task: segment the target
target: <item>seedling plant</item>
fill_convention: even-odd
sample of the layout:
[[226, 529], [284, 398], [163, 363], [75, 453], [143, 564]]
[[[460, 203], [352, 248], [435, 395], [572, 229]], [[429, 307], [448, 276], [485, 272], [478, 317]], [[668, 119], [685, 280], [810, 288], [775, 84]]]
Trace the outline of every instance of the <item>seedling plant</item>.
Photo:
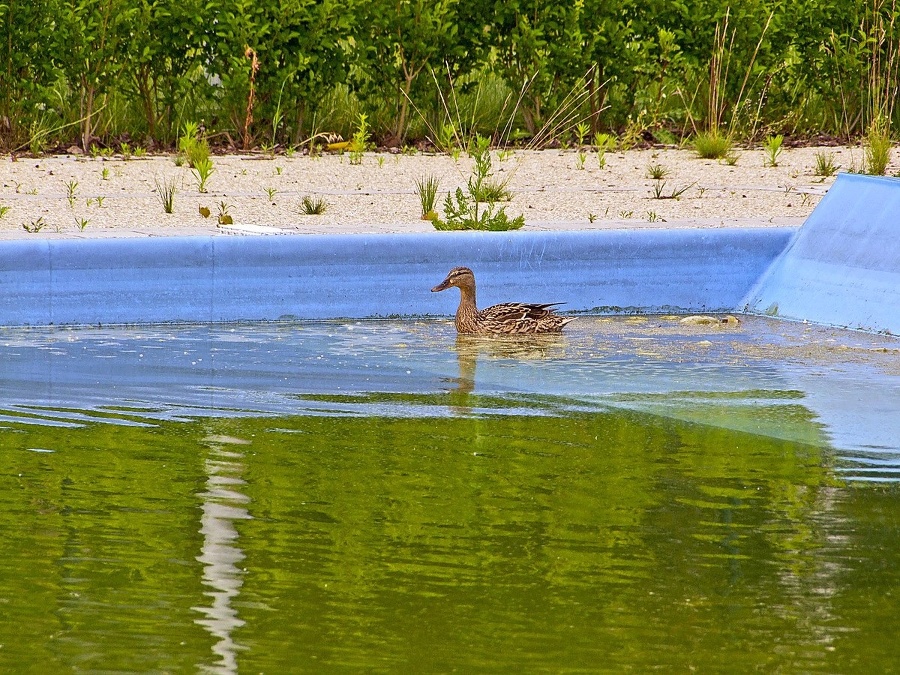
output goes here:
[[765, 160], [764, 165], [773, 168], [778, 166], [778, 159], [782, 151], [782, 147], [784, 136], [780, 134], [767, 137], [763, 145], [765, 153]]
[[[470, 149], [475, 163], [473, 171], [467, 182], [466, 189], [458, 188], [452, 193], [448, 193], [444, 201], [444, 219], [436, 218], [432, 219], [435, 228], [439, 230], [460, 230], [469, 229], [498, 231], [520, 229], [524, 224], [524, 217], [520, 215], [510, 219], [503, 206], [497, 207], [496, 192], [497, 182], [492, 180], [491, 161], [487, 139], [478, 138]], [[508, 194], [504, 183], [501, 188]]]

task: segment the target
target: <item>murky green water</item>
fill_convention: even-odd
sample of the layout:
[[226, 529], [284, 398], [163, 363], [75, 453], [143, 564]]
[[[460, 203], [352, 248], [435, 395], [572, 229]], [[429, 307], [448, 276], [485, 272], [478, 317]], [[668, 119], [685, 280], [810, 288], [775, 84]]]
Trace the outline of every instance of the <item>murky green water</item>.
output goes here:
[[[885, 413], [883, 392], [897, 392], [895, 341], [758, 321], [731, 332], [587, 321], [560, 342], [510, 346], [457, 344], [444, 323], [85, 331], [10, 331], [0, 334], [0, 520], [0, 672], [404, 672], [763, 671], [886, 672], [900, 665], [891, 627], [900, 624], [900, 485], [894, 481], [900, 448], [865, 434], [858, 409]], [[147, 365], [153, 346], [162, 356]]]

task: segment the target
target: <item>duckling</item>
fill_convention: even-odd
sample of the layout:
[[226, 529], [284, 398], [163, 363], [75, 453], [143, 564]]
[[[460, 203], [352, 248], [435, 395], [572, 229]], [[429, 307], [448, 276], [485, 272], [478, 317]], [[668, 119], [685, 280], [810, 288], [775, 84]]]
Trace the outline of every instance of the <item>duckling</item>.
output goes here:
[[432, 292], [439, 292], [456, 285], [461, 290], [460, 304], [455, 317], [455, 324], [458, 332], [462, 334], [484, 334], [507, 335], [549, 333], [560, 332], [565, 325], [574, 320], [574, 317], [566, 317], [556, 314], [553, 308], [561, 303], [529, 304], [523, 303], [505, 303], [494, 305], [483, 310], [478, 310], [476, 304], [476, 288], [474, 275], [471, 269], [464, 267], [456, 267], [450, 271], [444, 281], [432, 288]]

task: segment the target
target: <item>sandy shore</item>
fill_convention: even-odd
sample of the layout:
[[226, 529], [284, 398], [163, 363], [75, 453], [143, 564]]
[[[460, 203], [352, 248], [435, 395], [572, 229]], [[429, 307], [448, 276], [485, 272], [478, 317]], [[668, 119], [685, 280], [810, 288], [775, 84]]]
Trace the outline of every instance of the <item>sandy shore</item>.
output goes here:
[[[4, 159], [0, 165], [0, 239], [162, 236], [261, 232], [301, 234], [434, 231], [430, 223], [422, 220], [414, 181], [430, 174], [440, 179], [440, 195], [465, 184], [472, 167], [468, 157], [366, 153], [361, 165], [350, 165], [348, 155], [309, 157], [214, 156], [214, 171], [203, 194], [199, 192], [195, 176], [187, 166], [177, 167], [172, 155], [133, 159], [68, 156]], [[763, 150], [742, 150], [736, 165], [700, 159], [690, 150], [661, 149], [606, 153], [606, 167], [600, 168], [596, 153], [587, 152], [581, 169], [576, 150], [516, 151], [501, 159], [494, 153], [495, 176], [508, 179], [513, 196], [506, 209], [511, 216], [525, 214], [526, 230], [545, 230], [653, 227], [708, 227], [800, 225], [835, 179], [815, 176], [816, 152], [834, 153], [834, 162], [844, 170], [863, 162], [860, 148], [785, 148], [776, 167], [765, 167]], [[156, 180], [174, 180], [177, 187], [173, 214], [165, 214], [155, 187]], [[650, 165], [659, 165], [667, 171], [661, 195], [682, 191], [679, 199], [655, 199], [654, 180], [647, 175]], [[305, 195], [324, 198], [330, 204], [324, 215], [302, 215], [298, 205]], [[226, 205], [236, 227], [227, 232], [216, 223], [221, 203]], [[201, 206], [210, 210], [210, 217], [201, 215]]]

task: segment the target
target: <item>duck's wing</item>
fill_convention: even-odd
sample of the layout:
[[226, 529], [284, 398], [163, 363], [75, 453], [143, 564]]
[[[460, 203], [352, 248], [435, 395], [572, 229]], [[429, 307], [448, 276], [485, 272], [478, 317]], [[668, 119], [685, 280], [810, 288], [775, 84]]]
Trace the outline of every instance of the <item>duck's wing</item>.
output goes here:
[[541, 304], [521, 303], [504, 303], [491, 306], [479, 312], [479, 323], [488, 331], [502, 333], [520, 333], [543, 332], [549, 330], [557, 330], [573, 319], [557, 315], [553, 308], [563, 303], [545, 303]]
[[501, 303], [482, 310], [481, 314], [484, 318], [488, 318], [499, 321], [537, 320], [554, 314], [553, 308], [564, 303], [547, 303], [541, 304], [519, 303]]

